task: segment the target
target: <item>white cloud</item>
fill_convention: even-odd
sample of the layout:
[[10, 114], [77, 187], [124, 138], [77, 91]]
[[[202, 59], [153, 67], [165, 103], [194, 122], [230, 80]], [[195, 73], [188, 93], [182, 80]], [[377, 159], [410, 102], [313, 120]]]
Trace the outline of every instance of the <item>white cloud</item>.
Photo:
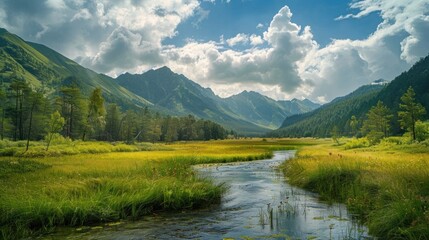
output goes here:
[[253, 47], [254, 46], [260, 45], [264, 43], [264, 41], [261, 36], [254, 34], [253, 34], [249, 37], [250, 43]]
[[401, 58], [405, 59], [408, 63], [412, 63], [417, 61], [421, 57], [426, 56], [429, 52], [429, 16], [421, 16], [420, 18], [416, 18], [411, 22], [404, 27], [409, 34], [410, 35], [401, 42], [401, 49], [402, 51]]
[[[21, 36], [25, 39], [36, 40], [49, 46], [95, 70], [114, 75], [126, 71], [145, 71], [155, 66], [166, 65], [205, 86], [211, 87], [222, 96], [237, 93], [244, 89], [258, 91], [278, 99], [303, 96], [315, 100], [328, 101], [339, 95], [344, 95], [361, 85], [379, 78], [391, 79], [401, 72], [407, 69], [416, 61], [429, 53], [429, 2], [425, 0], [357, 0], [351, 2], [350, 7], [355, 13], [337, 17], [337, 21], [346, 21], [350, 18], [360, 19], [374, 13], [379, 14], [382, 20], [376, 31], [366, 38], [357, 40], [341, 39], [334, 40], [323, 49], [314, 41], [310, 26], [300, 26], [292, 21], [292, 13], [287, 6], [280, 9], [269, 24], [258, 23], [254, 33], [238, 33], [228, 40], [221, 36], [219, 41], [199, 42], [191, 39], [183, 46], [165, 46], [162, 41], [177, 35], [177, 27], [191, 16], [196, 17], [196, 26], [209, 16], [209, 11], [201, 8], [199, 0], [172, 0], [168, 1], [138, 0], [115, 1], [111, 0], [49, 0], [45, 1], [3, 0], [0, 4], [0, 25]], [[205, 0], [215, 4], [215, 0]]]
[[84, 8], [82, 9], [72, 17], [71, 21], [79, 20], [80, 19], [87, 20], [91, 18], [92, 16], [92, 15], [89, 11], [88, 9]]
[[[86, 66], [105, 73], [132, 69], [140, 65], [145, 65], [150, 59], [155, 61], [146, 67], [151, 67], [159, 63], [162, 55], [154, 56], [156, 52], [160, 53], [164, 39], [177, 35], [176, 29], [179, 24], [191, 16], [200, 13], [202, 20], [208, 13], [201, 10], [199, 0], [180, 0], [158, 1], [134, 0], [119, 1], [107, 0], [50, 0], [44, 1], [6, 0], [0, 2], [0, 9], [4, 9], [5, 13], [15, 13], [6, 15], [0, 25], [28, 40], [35, 39], [57, 50], [69, 57], [78, 60]], [[119, 60], [108, 53], [121, 53], [126, 43], [130, 43], [125, 52], [130, 53], [130, 57], [119, 54], [125, 58]], [[141, 57], [142, 54], [148, 54], [148, 57]], [[102, 59], [109, 56], [110, 58]]]
[[[283, 7], [273, 19], [268, 29], [264, 33], [264, 40], [270, 45], [264, 49], [252, 48], [242, 51], [230, 50], [225, 50], [221, 43], [212, 42], [206, 43], [191, 42], [180, 48], [171, 48], [165, 51], [168, 59], [168, 64], [174, 70], [184, 74], [206, 86], [219, 86], [213, 88], [218, 90], [227, 85], [244, 86], [248, 88], [263, 89], [259, 86], [265, 86], [265, 89], [281, 89], [276, 93], [271, 94], [272, 97], [284, 96], [289, 96], [299, 89], [304, 82], [298, 75], [297, 66], [298, 62], [303, 60], [306, 54], [317, 46], [313, 40], [310, 28], [306, 26], [303, 31], [299, 26], [291, 22], [291, 13], [289, 7]], [[237, 34], [235, 37], [227, 40], [228, 45], [233, 46], [239, 43], [248, 43], [249, 37], [243, 34]], [[263, 40], [260, 36], [253, 35], [253, 42], [257, 43]]]
[[247, 44], [249, 42], [249, 38], [246, 34], [240, 33], [234, 37], [226, 40], [227, 44], [232, 47], [239, 44]]
[[361, 0], [352, 2], [351, 8], [358, 9], [358, 13], [338, 17], [337, 21], [349, 18], [361, 18], [375, 12], [380, 14], [383, 21], [379, 24], [377, 30], [365, 39], [357, 40], [335, 40], [324, 48], [316, 50], [306, 56], [306, 60], [299, 66], [300, 76], [314, 83], [314, 90], [311, 94], [313, 98], [330, 100], [339, 95], [345, 95], [360, 86], [376, 79], [382, 78], [390, 80], [410, 67], [415, 61], [429, 53], [429, 19], [427, 15], [429, 11], [429, 3], [425, 0]]

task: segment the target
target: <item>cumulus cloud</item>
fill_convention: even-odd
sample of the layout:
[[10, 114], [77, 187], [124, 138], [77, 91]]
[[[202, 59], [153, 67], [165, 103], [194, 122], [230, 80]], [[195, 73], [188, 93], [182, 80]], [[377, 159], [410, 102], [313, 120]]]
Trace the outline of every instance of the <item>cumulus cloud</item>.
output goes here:
[[240, 33], [234, 37], [226, 40], [227, 44], [232, 47], [239, 44], [245, 44], [249, 42], [249, 38], [246, 34]]
[[[259, 91], [277, 99], [296, 97], [305, 97], [323, 102], [348, 93], [358, 87], [378, 78], [391, 79], [401, 72], [407, 69], [416, 61], [429, 53], [429, 2], [425, 0], [357, 0], [351, 2], [350, 7], [355, 13], [340, 16], [335, 20], [347, 22], [350, 18], [359, 19], [374, 13], [379, 14], [382, 20], [375, 31], [365, 39], [352, 40], [348, 39], [335, 39], [325, 47], [320, 47], [314, 39], [310, 26], [301, 26], [293, 22], [291, 10], [286, 6], [280, 9], [273, 17], [269, 24], [258, 23], [254, 33], [237, 33], [233, 38], [225, 39], [221, 35], [219, 41], [201, 41], [190, 39], [182, 46], [163, 45], [164, 40], [177, 36], [177, 27], [191, 16], [195, 17], [194, 27], [208, 17], [210, 12], [200, 6], [200, 0], [174, 0], [164, 1], [130, 0], [121, 1], [105, 0], [52, 0], [38, 1], [16, 0], [2, 0], [0, 4], [0, 25], [26, 39], [43, 43], [93, 69], [114, 76], [124, 71], [139, 72], [161, 65], [168, 65], [175, 71], [183, 74], [207, 87], [211, 87], [220, 95], [227, 96], [246, 89]], [[214, 3], [216, 0], [203, 0]]]
[[[160, 55], [160, 48], [159, 48], [151, 42], [145, 40], [140, 34], [132, 32], [125, 28], [121, 27], [116, 29], [115, 29], [105, 42], [101, 43], [99, 50], [96, 56], [92, 58], [87, 58], [83, 60], [83, 64], [92, 66], [102, 72], [109, 73], [112, 75], [124, 69], [132, 69], [141, 64], [161, 64], [163, 60]], [[89, 61], [91, 62], [84, 62]]]
[[409, 68], [415, 61], [429, 53], [429, 19], [427, 15], [429, 11], [429, 3], [424, 0], [362, 0], [352, 2], [350, 7], [358, 10], [358, 13], [338, 17], [337, 20], [344, 20], [350, 18], [361, 18], [375, 12], [380, 14], [382, 21], [378, 26], [377, 30], [365, 39], [355, 40], [333, 40], [330, 45], [309, 53], [299, 67], [301, 77], [308, 80], [314, 84], [314, 91], [310, 94], [315, 98], [328, 101], [339, 95], [347, 94], [362, 85], [379, 78], [390, 80], [403, 71]]
[[[264, 48], [252, 48], [241, 51], [232, 50], [223, 48], [222, 44], [213, 42], [205, 43], [191, 42], [181, 48], [172, 48], [167, 50], [167, 54], [169, 61], [169, 65], [175, 70], [179, 72], [183, 72], [195, 79], [206, 79], [206, 85], [217, 86], [232, 84], [236, 84], [250, 88], [254, 87], [260, 88], [261, 84], [267, 88], [280, 89], [282, 93], [283, 98], [295, 92], [304, 82], [298, 75], [297, 66], [298, 62], [304, 59], [305, 54], [313, 49], [318, 45], [313, 40], [310, 28], [306, 27], [303, 29], [291, 21], [292, 14], [289, 8], [285, 6], [275, 15], [263, 38], [255, 35], [251, 36], [253, 44], [259, 44], [263, 41], [267, 42], [269, 46]], [[233, 38], [226, 40], [228, 45], [233, 46], [239, 43], [246, 43], [250, 41], [248, 36], [244, 34], [238, 34]], [[220, 86], [215, 89], [221, 89]]]
[[[105, 73], [123, 70], [131, 69], [140, 65], [149, 64], [145, 67], [151, 67], [159, 63], [161, 58], [160, 51], [164, 39], [175, 36], [177, 26], [187, 18], [198, 13], [203, 19], [208, 13], [200, 9], [198, 0], [145, 1], [141, 0], [114, 1], [110, 0], [91, 0], [87, 1], [73, 0], [56, 0], [38, 1], [16, 0], [5, 0], [0, 2], [2, 26], [26, 39], [41, 42], [59, 51], [67, 56], [78, 60], [86, 66]], [[118, 61], [117, 59], [124, 56], [131, 56]], [[119, 54], [113, 58], [112, 53]], [[125, 52], [130, 55], [120, 54]]]
[[260, 45], [264, 43], [264, 41], [261, 36], [254, 34], [253, 34], [249, 37], [250, 43], [253, 47], [254, 46]]

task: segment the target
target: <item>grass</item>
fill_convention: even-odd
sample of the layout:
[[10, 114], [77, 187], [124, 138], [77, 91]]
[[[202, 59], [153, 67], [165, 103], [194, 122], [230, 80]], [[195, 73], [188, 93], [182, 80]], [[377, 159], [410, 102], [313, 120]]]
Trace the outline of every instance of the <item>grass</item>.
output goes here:
[[304, 147], [300, 149], [296, 158], [287, 162], [282, 166], [291, 183], [296, 185], [319, 193], [321, 198], [330, 201], [339, 201], [347, 204], [349, 210], [359, 215], [360, 219], [368, 226], [370, 233], [384, 239], [429, 239], [429, 148], [423, 144], [406, 144], [400, 139], [387, 139], [377, 146], [361, 146], [354, 140], [341, 146], [333, 146], [332, 141], [321, 141], [318, 145]]
[[0, 141], [0, 156], [29, 157], [47, 157], [68, 155], [85, 154], [85, 153], [94, 154], [116, 152], [136, 152], [141, 151], [164, 150], [172, 150], [168, 146], [161, 144], [143, 143], [139, 143], [132, 145], [128, 145], [120, 142], [116, 143], [100, 142], [92, 142], [72, 141], [69, 139], [62, 138], [53, 145], [46, 152], [46, 144], [43, 142], [31, 142], [30, 145], [29, 150], [26, 151], [26, 141], [16, 141], [16, 142], [5, 140]]
[[[190, 167], [194, 164], [253, 160], [271, 157], [273, 150], [289, 149], [304, 145], [312, 144], [312, 140], [299, 140], [293, 139], [273, 140], [250, 139], [201, 142], [186, 142], [171, 144], [149, 144], [127, 145], [96, 142], [65, 142], [55, 145], [46, 153], [37, 154], [36, 149], [29, 153], [0, 158], [0, 239], [15, 239], [47, 233], [54, 230], [56, 226], [78, 226], [129, 219], [137, 219], [155, 211], [191, 209], [218, 203], [224, 190], [223, 186], [214, 185], [211, 180], [198, 177]], [[21, 152], [23, 147], [19, 143], [3, 142], [0, 150], [4, 151], [13, 148], [15, 152]], [[43, 147], [43, 143], [32, 142], [31, 150]], [[123, 151], [124, 147], [133, 151]]]

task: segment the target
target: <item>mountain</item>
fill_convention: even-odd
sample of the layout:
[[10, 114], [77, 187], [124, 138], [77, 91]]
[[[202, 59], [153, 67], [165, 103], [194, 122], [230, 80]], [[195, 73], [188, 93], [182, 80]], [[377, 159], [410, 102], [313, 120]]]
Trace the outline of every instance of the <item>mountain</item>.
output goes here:
[[165, 67], [155, 70], [151, 70], [141, 75], [125, 74], [115, 79], [83, 67], [57, 52], [43, 45], [26, 41], [4, 29], [0, 29], [0, 84], [8, 85], [13, 79], [23, 79], [37, 89], [43, 86], [49, 95], [56, 95], [62, 86], [74, 84], [79, 87], [84, 96], [88, 96], [95, 87], [101, 87], [103, 91], [103, 96], [108, 103], [116, 103], [124, 108], [148, 107], [155, 111], [172, 115], [184, 115], [191, 114], [198, 117], [214, 121], [226, 127], [247, 135], [253, 135], [265, 133], [280, 126], [281, 120], [292, 114], [299, 113], [314, 109], [319, 106], [307, 100], [276, 101], [256, 93], [244, 93], [225, 99], [216, 96], [211, 89], [202, 87], [184, 76], [172, 72], [169, 68]]
[[182, 115], [191, 114], [201, 118], [213, 120], [227, 127], [246, 134], [260, 134], [270, 130], [256, 125], [249, 121], [233, 118], [223, 107], [217, 100], [219, 98], [209, 89], [203, 88], [199, 85], [188, 79], [185, 76], [174, 73], [167, 67], [163, 67], [156, 70], [151, 70], [142, 74], [131, 74], [127, 73], [119, 76], [116, 80], [118, 84], [138, 95], [152, 102], [157, 106], [170, 110], [173, 114]]
[[120, 86], [115, 80], [105, 75], [96, 73], [93, 71], [83, 67], [51, 49], [43, 45], [35, 43], [27, 42], [15, 35], [10, 33], [6, 30], [0, 28], [0, 82], [7, 84], [15, 78], [22, 78], [35, 87], [41, 87], [42, 85], [50, 91], [50, 93], [54, 93], [62, 86], [68, 83], [72, 82], [78, 86], [84, 95], [88, 95], [95, 87], [101, 87], [103, 90], [103, 94], [107, 102], [115, 102], [123, 106], [148, 106], [152, 105], [150, 102]]
[[371, 84], [363, 86], [350, 94], [346, 96], [334, 99], [331, 103], [325, 105], [313, 111], [304, 114], [288, 117], [284, 121], [281, 128], [269, 134], [273, 136], [281, 136], [298, 137], [302, 136], [325, 137], [330, 136], [330, 132], [334, 126], [337, 126], [344, 135], [350, 132], [348, 121], [354, 115], [362, 122], [370, 108], [380, 100], [394, 113], [392, 121], [392, 133], [397, 134], [401, 132], [397, 118], [398, 117], [396, 113], [399, 109], [400, 98], [411, 85], [416, 93], [416, 100], [422, 104], [429, 111], [429, 55], [419, 61], [406, 72], [402, 73], [389, 83], [383, 80], [378, 80]]
[[285, 119], [280, 129], [279, 129], [269, 134], [272, 135], [277, 136], [298, 137], [325, 137], [329, 136], [332, 129], [335, 126], [341, 127], [346, 126], [348, 121], [352, 115], [360, 116], [363, 111], [373, 105], [374, 99], [377, 95], [384, 87], [383, 85], [366, 85], [359, 88], [350, 94], [345, 96], [334, 99], [332, 102], [328, 103], [313, 111], [306, 113], [292, 116]]
[[320, 105], [314, 103], [306, 99], [302, 101], [295, 99], [291, 101], [277, 101], [253, 91], [244, 91], [241, 93], [222, 100], [230, 110], [240, 118], [245, 118], [253, 122], [263, 126], [266, 126], [272, 129], [278, 128], [281, 124], [285, 117], [310, 111], [319, 107]]
[[172, 72], [168, 67], [163, 67], [158, 69], [149, 71], [142, 74], [131, 74], [127, 73], [119, 76], [116, 80], [123, 87], [161, 107], [166, 108], [179, 114], [193, 114], [201, 118], [210, 119], [224, 125], [236, 130], [241, 133], [253, 135], [263, 133], [279, 127], [283, 119], [287, 116], [312, 110], [320, 106], [308, 100], [276, 101], [272, 99], [255, 92], [249, 92], [245, 91], [237, 95], [232, 96], [228, 98], [221, 98], [213, 93], [210, 88], [204, 88], [198, 84], [190, 80], [183, 75]]

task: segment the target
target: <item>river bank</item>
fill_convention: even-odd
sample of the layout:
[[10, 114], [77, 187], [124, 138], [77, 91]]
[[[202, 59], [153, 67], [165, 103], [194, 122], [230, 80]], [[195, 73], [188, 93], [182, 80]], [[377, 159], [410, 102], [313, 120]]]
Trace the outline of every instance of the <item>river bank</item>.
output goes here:
[[[201, 142], [186, 142], [153, 147], [155, 150], [132, 152], [115, 152], [67, 155], [61, 155], [53, 157], [33, 157], [29, 158], [5, 157], [0, 158], [0, 190], [0, 237], [4, 239], [16, 239], [30, 236], [32, 237], [51, 232], [61, 226], [71, 226], [76, 227], [95, 224], [137, 219], [157, 211], [196, 209], [219, 202], [224, 189], [210, 180], [198, 177], [192, 169], [191, 165], [206, 163], [247, 161], [271, 157], [274, 150], [295, 148], [298, 146], [312, 144], [311, 141], [288, 139], [264, 141], [260, 139], [215, 141]], [[57, 148], [76, 148], [75, 143], [71, 145], [57, 146]], [[98, 143], [93, 141], [90, 146], [95, 149]]]
[[285, 163], [282, 167], [291, 184], [319, 193], [322, 199], [329, 201], [343, 202], [351, 212], [357, 214], [362, 223], [369, 227], [369, 233], [384, 239], [429, 239], [429, 148], [420, 144], [399, 144], [395, 142], [386, 141], [379, 145], [371, 147], [355, 148], [347, 150], [345, 146], [334, 146], [331, 142], [301, 148], [296, 158]]

